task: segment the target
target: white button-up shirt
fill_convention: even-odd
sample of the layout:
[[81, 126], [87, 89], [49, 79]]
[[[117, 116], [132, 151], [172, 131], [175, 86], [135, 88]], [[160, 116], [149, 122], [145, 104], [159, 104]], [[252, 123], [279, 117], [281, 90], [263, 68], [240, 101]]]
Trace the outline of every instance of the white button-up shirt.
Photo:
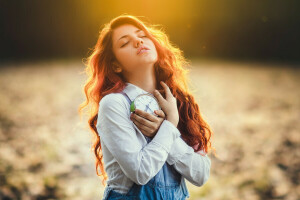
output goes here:
[[[161, 125], [152, 141], [148, 143], [142, 133], [133, 122], [130, 118], [130, 106], [124, 95], [120, 93], [112, 93], [103, 97], [99, 103], [98, 118], [96, 127], [100, 137], [103, 156], [104, 168], [108, 176], [107, 184], [116, 191], [122, 193], [127, 193], [133, 184], [133, 182], [140, 185], [144, 185], [159, 172], [166, 161], [176, 169], [183, 177], [196, 186], [201, 186], [208, 180], [210, 173], [211, 161], [205, 152], [201, 151], [204, 156], [196, 152], [195, 153], [193, 148], [186, 144], [184, 140], [180, 137], [180, 131], [169, 121], [165, 119]], [[127, 94], [132, 102], [139, 94], [149, 93], [133, 84], [127, 83], [123, 91]]]

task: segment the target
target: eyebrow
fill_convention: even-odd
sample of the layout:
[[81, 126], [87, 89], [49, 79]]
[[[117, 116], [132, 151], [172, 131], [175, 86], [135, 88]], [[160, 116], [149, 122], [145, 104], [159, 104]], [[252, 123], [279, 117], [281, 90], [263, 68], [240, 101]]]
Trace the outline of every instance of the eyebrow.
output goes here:
[[[128, 37], [128, 35], [125, 35], [121, 37], [118, 39], [118, 41], [123, 38]], [[134, 32], [137, 33], [141, 31], [143, 30], [140, 29], [138, 29]]]

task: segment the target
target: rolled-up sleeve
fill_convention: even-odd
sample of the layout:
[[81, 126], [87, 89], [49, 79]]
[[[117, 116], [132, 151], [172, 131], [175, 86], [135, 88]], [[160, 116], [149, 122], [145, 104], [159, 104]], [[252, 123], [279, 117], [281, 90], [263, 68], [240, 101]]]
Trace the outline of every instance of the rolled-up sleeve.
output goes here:
[[105, 144], [109, 151], [114, 157], [120, 166], [125, 175], [137, 184], [143, 185], [156, 175], [166, 161], [173, 143], [180, 135], [180, 133], [176, 127], [171, 124], [171, 122], [164, 120], [159, 129], [156, 135], [150, 143], [143, 147], [137, 136], [136, 130], [134, 128], [133, 123], [130, 119], [128, 112], [129, 112], [126, 105], [126, 99], [125, 102], [121, 93], [111, 93], [102, 98], [99, 104], [98, 119], [96, 127], [101, 140]]
[[194, 149], [190, 146], [180, 137], [178, 137], [173, 144], [170, 152], [167, 159], [168, 164], [173, 165], [176, 170], [185, 178], [194, 185], [199, 187], [206, 183], [210, 175], [211, 161], [207, 154], [203, 151], [201, 151], [204, 156], [196, 152], [194, 152]]

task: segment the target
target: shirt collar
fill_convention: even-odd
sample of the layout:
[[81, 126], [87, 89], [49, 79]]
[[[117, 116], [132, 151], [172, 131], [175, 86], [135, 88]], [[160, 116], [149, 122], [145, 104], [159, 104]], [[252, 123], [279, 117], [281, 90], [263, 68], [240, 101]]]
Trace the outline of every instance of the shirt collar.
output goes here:
[[133, 101], [138, 95], [142, 94], [146, 94], [150, 93], [137, 86], [131, 83], [127, 82], [126, 81], [126, 85], [123, 91], [124, 92], [126, 93], [131, 101]]

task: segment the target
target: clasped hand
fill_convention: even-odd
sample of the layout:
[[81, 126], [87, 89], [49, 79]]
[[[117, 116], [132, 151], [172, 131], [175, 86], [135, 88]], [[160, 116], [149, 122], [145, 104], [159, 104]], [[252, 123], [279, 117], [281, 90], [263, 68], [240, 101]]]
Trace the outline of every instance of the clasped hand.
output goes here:
[[149, 137], [154, 137], [158, 130], [161, 124], [165, 118], [165, 115], [163, 111], [162, 110], [158, 110], [154, 112], [159, 116], [156, 116], [142, 110], [136, 109], [134, 113], [131, 114], [130, 118], [134, 123], [140, 130], [143, 134]]
[[157, 99], [162, 109], [163, 110], [156, 110], [155, 113], [157, 116], [151, 114], [141, 110], [137, 109], [134, 111], [136, 112], [131, 114], [130, 118], [134, 123], [141, 131], [143, 134], [149, 137], [154, 137], [165, 118], [177, 127], [177, 126], [179, 119], [177, 106], [176, 99], [172, 94], [168, 86], [162, 81], [160, 83], [163, 87], [166, 95], [166, 99], [162, 97], [162, 96], [158, 91], [154, 92], [154, 95]]

